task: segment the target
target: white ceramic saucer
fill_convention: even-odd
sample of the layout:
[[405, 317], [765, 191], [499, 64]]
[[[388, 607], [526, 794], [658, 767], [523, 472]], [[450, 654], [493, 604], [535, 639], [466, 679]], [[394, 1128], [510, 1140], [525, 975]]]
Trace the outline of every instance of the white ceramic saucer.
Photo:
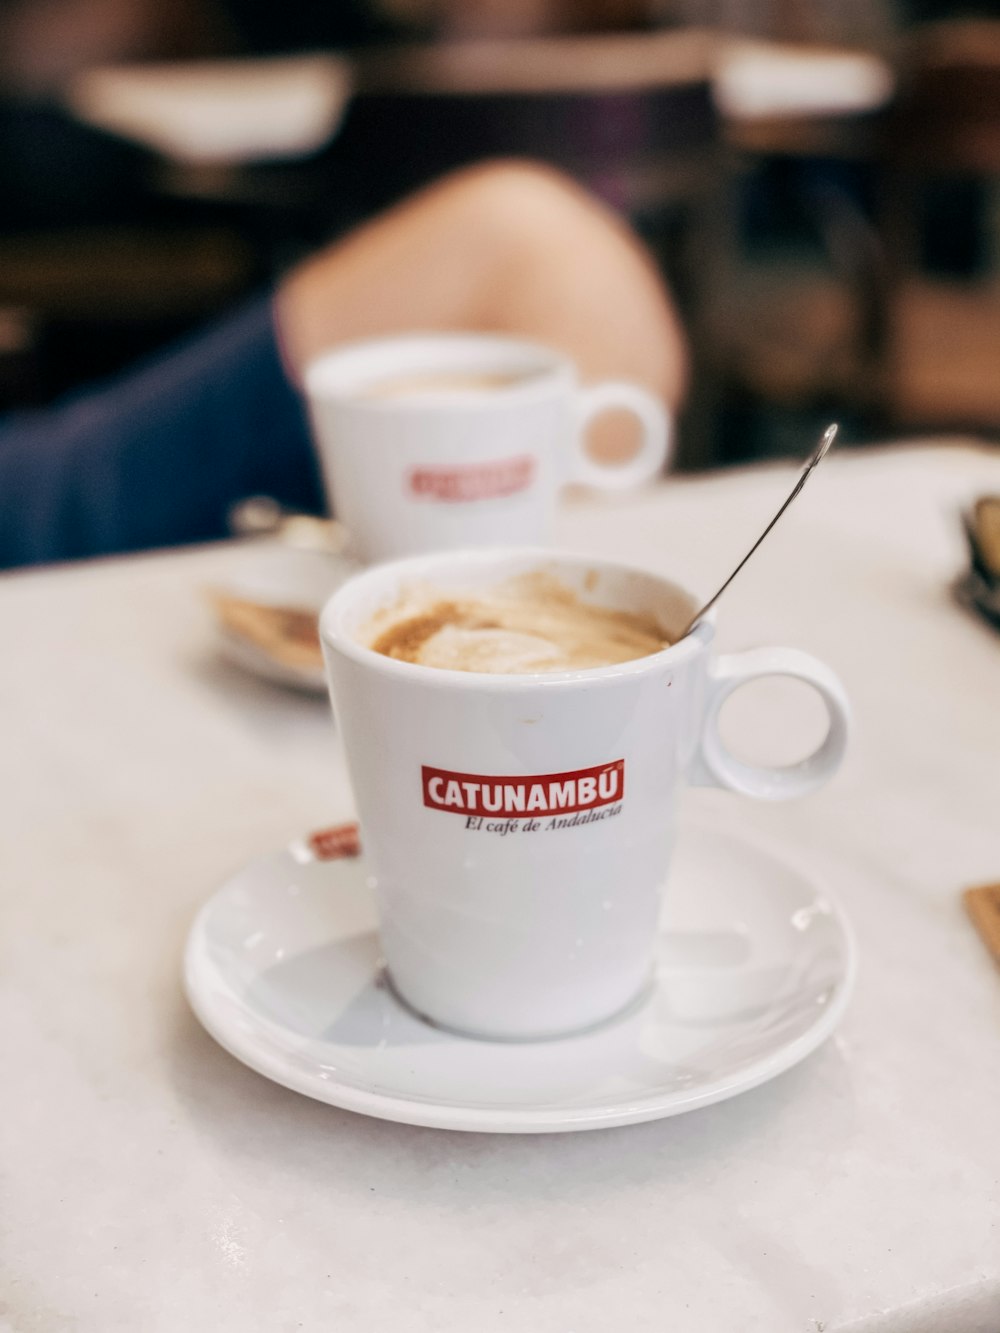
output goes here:
[[584, 1035], [539, 1043], [511, 1044], [464, 1039], [425, 1024], [398, 1003], [382, 978], [374, 914], [363, 857], [344, 857], [337, 837], [319, 853], [308, 840], [250, 864], [216, 891], [194, 922], [185, 955], [185, 986], [194, 1011], [215, 1040], [251, 1068], [298, 1092], [352, 1111], [417, 1125], [495, 1132], [552, 1132], [615, 1126], [677, 1114], [728, 1098], [768, 1080], [803, 1059], [833, 1031], [846, 1006], [855, 974], [856, 946], [840, 909], [812, 880], [773, 851], [728, 834], [696, 827], [679, 838], [659, 939], [656, 981], [651, 994], [628, 1015]]

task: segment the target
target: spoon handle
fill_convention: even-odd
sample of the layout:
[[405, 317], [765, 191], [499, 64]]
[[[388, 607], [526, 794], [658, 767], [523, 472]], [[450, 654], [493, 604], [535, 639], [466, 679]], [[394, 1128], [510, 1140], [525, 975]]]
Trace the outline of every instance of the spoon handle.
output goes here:
[[753, 555], [803, 488], [809, 476], [830, 449], [838, 432], [838, 425], [834, 423], [826, 428], [816, 448], [805, 464], [803, 470], [791, 492], [751, 548], [715, 593], [692, 618], [679, 637], [682, 638], [692, 631], [714, 605]]

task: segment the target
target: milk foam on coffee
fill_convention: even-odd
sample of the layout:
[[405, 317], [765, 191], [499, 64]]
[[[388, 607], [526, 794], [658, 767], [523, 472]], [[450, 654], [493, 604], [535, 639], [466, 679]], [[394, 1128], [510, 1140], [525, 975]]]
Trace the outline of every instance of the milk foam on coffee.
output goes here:
[[453, 370], [449, 371], [428, 371], [394, 375], [367, 385], [358, 391], [358, 397], [385, 399], [418, 397], [425, 394], [455, 394], [464, 395], [493, 392], [513, 387], [533, 377], [529, 371], [469, 371]]
[[394, 604], [381, 610], [357, 636], [363, 643], [383, 655], [424, 666], [480, 673], [528, 674], [592, 668], [620, 663], [658, 652], [670, 643], [653, 616], [586, 603], [558, 579], [540, 571], [517, 576], [477, 591], [452, 593], [424, 584], [407, 588]]

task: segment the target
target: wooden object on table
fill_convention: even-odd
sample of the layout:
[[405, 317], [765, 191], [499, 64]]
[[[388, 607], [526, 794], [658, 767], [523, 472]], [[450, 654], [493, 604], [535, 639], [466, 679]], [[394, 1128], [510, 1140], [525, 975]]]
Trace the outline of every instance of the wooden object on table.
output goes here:
[[966, 890], [962, 896], [966, 910], [976, 929], [995, 962], [1000, 966], [1000, 882]]
[[974, 505], [972, 512], [972, 521], [978, 555], [987, 573], [1000, 582], [1000, 495], [982, 496]]

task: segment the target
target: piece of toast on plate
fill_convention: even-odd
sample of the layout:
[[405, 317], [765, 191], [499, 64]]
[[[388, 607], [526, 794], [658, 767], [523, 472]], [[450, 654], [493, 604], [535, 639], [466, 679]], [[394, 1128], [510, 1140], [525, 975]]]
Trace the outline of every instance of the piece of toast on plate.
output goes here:
[[276, 661], [293, 668], [322, 668], [317, 612], [313, 610], [264, 604], [235, 596], [217, 589], [208, 589], [208, 596], [222, 627], [226, 632], [249, 641]]

